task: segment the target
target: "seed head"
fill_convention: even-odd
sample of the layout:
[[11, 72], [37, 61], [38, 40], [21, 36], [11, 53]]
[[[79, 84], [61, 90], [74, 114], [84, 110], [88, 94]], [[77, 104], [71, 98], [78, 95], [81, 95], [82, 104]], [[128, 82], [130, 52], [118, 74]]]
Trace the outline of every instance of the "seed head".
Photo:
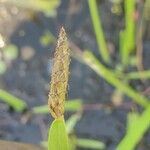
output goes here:
[[51, 114], [55, 119], [58, 118], [63, 117], [64, 113], [64, 105], [67, 91], [68, 79], [69, 72], [70, 56], [70, 51], [67, 40], [66, 33], [63, 27], [62, 27], [60, 31], [59, 35], [55, 52], [54, 57], [54, 63], [53, 65], [51, 79], [49, 96], [48, 103], [49, 109]]

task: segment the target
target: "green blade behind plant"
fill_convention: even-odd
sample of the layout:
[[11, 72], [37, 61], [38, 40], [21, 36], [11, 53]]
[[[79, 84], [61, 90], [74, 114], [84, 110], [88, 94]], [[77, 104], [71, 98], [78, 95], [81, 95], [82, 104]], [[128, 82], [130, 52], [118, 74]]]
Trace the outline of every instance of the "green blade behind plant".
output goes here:
[[27, 109], [27, 103], [26, 105], [25, 101], [23, 101], [23, 100], [18, 98], [7, 92], [1, 89], [0, 90], [0, 100], [6, 103], [10, 106], [16, 111], [19, 112], [23, 112], [21, 111], [25, 110], [26, 107]]
[[104, 61], [108, 63], [110, 62], [110, 56], [107, 46], [104, 35], [101, 23], [101, 20], [98, 14], [98, 10], [96, 0], [88, 0], [88, 1], [90, 12], [91, 17], [94, 28], [97, 41], [99, 49], [99, 51]]
[[81, 118], [81, 114], [77, 113], [73, 115], [66, 121], [66, 126], [67, 132], [68, 134], [73, 133], [74, 128], [77, 123], [80, 119]]
[[[80, 99], [75, 99], [73, 100], [67, 100], [65, 103], [65, 110], [68, 111], [78, 111], [82, 109], [82, 100]], [[36, 106], [32, 108], [32, 112], [35, 113], [42, 114], [49, 113], [48, 106], [46, 105], [42, 105], [44, 106]]]
[[117, 148], [117, 150], [134, 150], [138, 143], [142, 138], [146, 131], [149, 129], [150, 125], [150, 104], [149, 107], [144, 111], [142, 115], [138, 116], [140, 115], [134, 114], [129, 114], [128, 119], [128, 128], [127, 133], [123, 139], [120, 143]]
[[142, 95], [138, 93], [129, 86], [118, 79], [112, 71], [111, 71], [102, 64], [100, 62], [90, 51], [85, 51], [83, 54], [83, 59], [88, 66], [95, 71], [98, 75], [102, 76], [105, 80], [118, 89], [130, 97], [136, 102], [142, 106], [146, 108], [147, 107], [148, 107], [150, 103], [149, 102], [147, 98], [146, 98]]
[[135, 0], [126, 0], [124, 1], [125, 11], [125, 30], [120, 32], [120, 50], [122, 62], [125, 66], [126, 65], [129, 63], [129, 56], [135, 47], [135, 18], [134, 18], [136, 2]]
[[149, 79], [150, 77], [150, 70], [146, 71], [147, 70], [143, 71], [137, 72], [132, 72], [125, 75], [126, 77], [124, 78], [129, 79]]
[[88, 139], [84, 139], [78, 138], [77, 141], [77, 146], [87, 149], [91, 148], [89, 149], [100, 150], [104, 150], [105, 146], [105, 144], [103, 142], [95, 140]]

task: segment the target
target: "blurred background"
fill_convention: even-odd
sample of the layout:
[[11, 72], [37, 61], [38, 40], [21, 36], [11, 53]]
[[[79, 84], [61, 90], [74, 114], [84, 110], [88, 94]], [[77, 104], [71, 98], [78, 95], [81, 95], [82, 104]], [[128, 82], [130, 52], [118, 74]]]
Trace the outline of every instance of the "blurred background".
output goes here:
[[[88, 0], [62, 0], [0, 0], [0, 139], [21, 142], [46, 145], [47, 133], [50, 124], [53, 120], [47, 109], [47, 103], [52, 65], [57, 36], [61, 26], [65, 28], [69, 41], [72, 54], [70, 68], [70, 76], [66, 106], [66, 111], [65, 115], [68, 132], [74, 144], [74, 149], [100, 149], [115, 150], [117, 146], [122, 140], [128, 132], [128, 126], [138, 124], [138, 119], [143, 122], [147, 123], [147, 127], [141, 125], [138, 129], [143, 127], [144, 131], [140, 135], [135, 145], [137, 150], [150, 150], [150, 133], [148, 129], [150, 121], [147, 117], [145, 120], [139, 115], [148, 111], [148, 99], [150, 95], [150, 64], [150, 23], [149, 25], [150, 4], [149, 0], [133, 0], [134, 2], [127, 0]], [[88, 52], [99, 62], [94, 69], [91, 61], [92, 57], [84, 57], [84, 52]]]

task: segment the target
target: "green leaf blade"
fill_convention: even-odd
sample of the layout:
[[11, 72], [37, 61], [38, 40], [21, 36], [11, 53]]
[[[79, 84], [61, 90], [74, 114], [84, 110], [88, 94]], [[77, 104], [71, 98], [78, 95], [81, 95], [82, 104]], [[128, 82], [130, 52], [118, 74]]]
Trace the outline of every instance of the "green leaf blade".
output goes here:
[[77, 139], [77, 145], [80, 147], [84, 148], [88, 148], [96, 150], [103, 150], [105, 148], [105, 144], [102, 142], [96, 140], [84, 139]]
[[58, 118], [60, 119], [55, 119], [52, 124], [49, 131], [48, 144], [48, 150], [69, 150], [68, 138], [66, 130], [65, 123], [63, 118]]
[[104, 35], [104, 33], [102, 27], [101, 18], [99, 17], [97, 5], [96, 0], [88, 0], [88, 1], [90, 12], [91, 17], [93, 25], [95, 32], [96, 38], [98, 45], [99, 51], [102, 56], [102, 58], [103, 58], [105, 62], [110, 63], [111, 60], [108, 48], [107, 47], [106, 41]]
[[150, 105], [149, 100], [145, 97], [137, 92], [128, 85], [123, 83], [122, 82], [120, 79], [118, 79], [112, 71], [99, 62], [99, 60], [89, 51], [85, 51], [83, 55], [83, 59], [87, 65], [91, 67], [91, 69], [93, 69], [97, 74], [101, 76], [108, 82], [116, 88], [118, 89], [130, 97], [137, 103], [146, 108]]
[[[131, 126], [127, 127], [130, 129], [127, 132], [127, 133], [120, 143], [119, 144], [117, 148], [117, 150], [131, 150], [135, 149], [135, 148], [139, 142], [142, 138], [146, 131], [149, 129], [150, 125], [150, 115], [149, 117], [150, 111], [150, 106], [139, 116], [135, 114], [134, 115], [133, 117], [132, 115], [132, 123], [130, 118], [130, 122], [127, 123]], [[131, 117], [130, 115], [129, 117]]]
[[133, 51], [135, 47], [135, 32], [136, 26], [134, 16], [135, 11], [136, 7], [136, 1], [134, 0], [130, 1], [132, 0], [126, 0], [124, 1], [125, 13], [125, 28], [124, 30], [120, 32], [120, 48], [121, 58], [123, 65], [127, 66], [129, 62], [129, 58], [132, 51], [133, 53]]
[[[65, 101], [65, 110], [68, 111], [78, 111], [82, 109], [82, 100], [80, 99], [72, 99], [74, 100], [69, 100]], [[44, 106], [36, 106], [32, 108], [32, 112], [36, 114], [42, 114], [49, 113], [48, 106], [46, 105], [42, 105]]]
[[0, 90], [0, 100], [6, 103], [14, 109], [15, 111], [20, 112], [21, 112], [27, 108], [27, 106], [26, 102], [25, 102], [21, 99], [20, 99], [5, 91], [1, 89]]

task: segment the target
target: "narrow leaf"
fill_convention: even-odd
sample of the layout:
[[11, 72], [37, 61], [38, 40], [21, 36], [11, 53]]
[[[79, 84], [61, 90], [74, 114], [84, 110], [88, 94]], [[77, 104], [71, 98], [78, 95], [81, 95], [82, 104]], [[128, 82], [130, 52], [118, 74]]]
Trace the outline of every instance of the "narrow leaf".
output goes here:
[[27, 109], [27, 104], [26, 104], [24, 100], [23, 102], [23, 100], [18, 98], [7, 92], [1, 89], [0, 90], [0, 100], [6, 103], [12, 107], [12, 109], [13, 107], [15, 111], [22, 112], [26, 107]]
[[84, 139], [79, 139], [81, 138], [77, 139], [77, 146], [84, 148], [86, 148], [90, 149], [88, 148], [96, 150], [101, 150], [105, 148], [105, 144], [102, 142], [96, 140]]
[[126, 74], [125, 78], [130, 79], [146, 79], [150, 78], [150, 70], [146, 71], [145, 69], [145, 71], [137, 72], [133, 72]]
[[83, 58], [86, 64], [92, 68], [90, 69], [93, 69], [98, 75], [102, 76], [105, 80], [118, 89], [130, 97], [136, 102], [142, 106], [146, 108], [150, 104], [148, 100], [149, 99], [147, 99], [142, 95], [138, 93], [129, 86], [127, 84], [121, 83], [123, 82], [119, 80], [112, 71], [111, 71], [102, 64], [100, 62], [90, 51], [85, 51], [83, 55]]
[[[78, 111], [82, 109], [82, 103], [80, 99], [75, 99], [73, 100], [67, 100], [65, 103], [65, 110], [68, 111]], [[36, 106], [32, 108], [32, 112], [35, 113], [43, 114], [48, 113], [49, 113], [48, 106], [46, 105], [42, 105], [44, 106]]]
[[[150, 105], [143, 113], [143, 114], [139, 116], [140, 115], [136, 115], [132, 116], [134, 117], [132, 121], [129, 126], [128, 125], [129, 130], [123, 139], [120, 143], [117, 148], [117, 150], [132, 150], [136, 147], [138, 143], [142, 138], [145, 132], [149, 129], [150, 125]], [[131, 117], [130, 120], [131, 122]]]
[[73, 130], [78, 121], [80, 120], [81, 116], [80, 114], [75, 114], [71, 116], [66, 122], [67, 133], [70, 134], [68, 133], [72, 133]]
[[97, 43], [98, 43], [99, 51], [102, 56], [102, 58], [103, 58], [105, 62], [109, 63], [110, 61], [110, 56], [107, 46], [103, 31], [102, 26], [101, 19], [98, 13], [98, 10], [96, 0], [88, 0], [88, 1], [90, 12], [91, 17], [95, 32]]
[[65, 124], [64, 119], [60, 118], [61, 119], [55, 119], [52, 124], [49, 131], [48, 144], [48, 150], [69, 150], [68, 140]]

